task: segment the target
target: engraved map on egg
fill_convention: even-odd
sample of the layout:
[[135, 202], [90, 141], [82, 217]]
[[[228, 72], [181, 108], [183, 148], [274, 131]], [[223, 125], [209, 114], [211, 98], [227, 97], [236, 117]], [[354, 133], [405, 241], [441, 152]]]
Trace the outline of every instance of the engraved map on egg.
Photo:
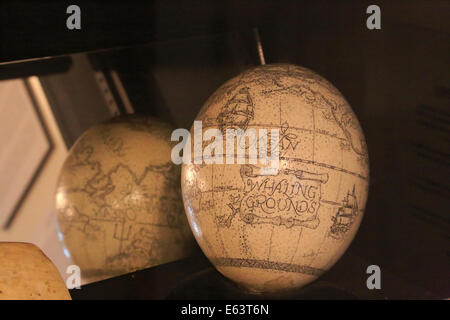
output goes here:
[[227, 128], [279, 129], [279, 152], [280, 166], [277, 175], [261, 175], [259, 165], [241, 164], [184, 165], [182, 176], [183, 195], [186, 209], [191, 225], [204, 252], [224, 275], [245, 285], [260, 289], [277, 289], [281, 286], [295, 286], [312, 281], [331, 267], [348, 247], [360, 224], [367, 196], [369, 178], [368, 155], [364, 137], [357, 119], [349, 105], [337, 89], [326, 80], [308, 69], [292, 65], [276, 64], [253, 68], [226, 83], [207, 100], [196, 120], [203, 120], [203, 129], [218, 128], [223, 131]]
[[74, 262], [80, 266], [84, 278], [94, 281], [168, 262], [188, 256], [192, 238], [183, 210], [180, 198], [179, 168], [170, 161], [170, 129], [156, 122], [134, 119], [126, 121], [117, 121], [96, 126], [88, 130], [74, 145], [62, 170], [57, 192], [58, 221], [64, 238], [64, 242], [73, 258]]

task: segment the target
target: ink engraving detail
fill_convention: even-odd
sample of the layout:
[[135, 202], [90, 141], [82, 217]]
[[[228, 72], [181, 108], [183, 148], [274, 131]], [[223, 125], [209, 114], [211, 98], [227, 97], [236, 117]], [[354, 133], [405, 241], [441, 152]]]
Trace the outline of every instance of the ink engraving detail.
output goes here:
[[359, 213], [357, 201], [355, 191], [355, 187], [354, 185], [352, 193], [348, 193], [342, 202], [342, 206], [339, 207], [335, 216], [331, 217], [333, 224], [330, 228], [329, 236], [336, 239], [341, 239], [350, 229], [355, 220]]
[[246, 130], [249, 122], [254, 118], [254, 106], [250, 95], [247, 86], [238, 91], [232, 98], [228, 100], [217, 117], [217, 121], [219, 125], [219, 128], [223, 131], [224, 128], [239, 128], [243, 130]]
[[[243, 182], [243, 194], [238, 202], [232, 197], [232, 202], [227, 204], [231, 210], [231, 214], [227, 216], [219, 216], [218, 218], [222, 225], [229, 228], [233, 219], [238, 212], [241, 220], [248, 224], [271, 224], [279, 226], [282, 225], [288, 228], [302, 226], [315, 229], [319, 223], [317, 216], [317, 212], [320, 204], [320, 184], [325, 183], [328, 179], [328, 174], [317, 174], [299, 170], [295, 171], [287, 169], [275, 176], [258, 175], [256, 172], [258, 168], [251, 165], [243, 165], [240, 171]], [[288, 179], [291, 175], [299, 179], [292, 183]]]

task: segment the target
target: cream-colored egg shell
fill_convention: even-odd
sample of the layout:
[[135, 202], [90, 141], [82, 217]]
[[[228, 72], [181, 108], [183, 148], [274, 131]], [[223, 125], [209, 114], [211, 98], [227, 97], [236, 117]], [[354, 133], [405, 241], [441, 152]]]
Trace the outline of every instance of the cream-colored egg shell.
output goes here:
[[2, 242], [0, 245], [0, 300], [71, 300], [69, 292], [57, 269], [53, 264], [38, 247], [32, 244], [26, 243]]
[[308, 69], [288, 64], [274, 64], [252, 68], [225, 83], [208, 99], [196, 119], [202, 121], [203, 131], [216, 127], [224, 133], [227, 128], [256, 129], [279, 129], [279, 169], [277, 175], [267, 176], [261, 174], [261, 165], [241, 164], [183, 164], [182, 175], [182, 190], [185, 210], [196, 239], [204, 252], [222, 274], [253, 292], [270, 292], [298, 288], [316, 279], [333, 266], [346, 250], [359, 228], [367, 199], [369, 178], [368, 155], [364, 137], [359, 123], [353, 111], [341, 93], [325, 79]]
[[60, 174], [56, 197], [59, 225], [66, 246], [74, 261], [80, 268], [84, 283], [96, 281], [184, 258], [190, 254], [194, 241], [183, 210], [180, 185], [180, 168], [171, 162], [171, 146], [170, 137], [172, 129], [169, 125], [152, 118], [135, 116], [116, 119], [90, 128], [74, 144]]

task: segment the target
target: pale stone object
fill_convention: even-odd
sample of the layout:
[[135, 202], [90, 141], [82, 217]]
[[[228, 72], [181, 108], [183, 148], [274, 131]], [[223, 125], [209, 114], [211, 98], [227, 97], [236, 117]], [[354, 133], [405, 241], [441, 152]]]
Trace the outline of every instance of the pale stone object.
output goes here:
[[0, 300], [71, 300], [69, 292], [57, 269], [54, 265], [37, 246], [28, 243], [2, 242], [0, 245]]
[[112, 277], [181, 259], [190, 255], [194, 242], [182, 205], [180, 182], [180, 167], [171, 162], [171, 144], [170, 137], [173, 129], [163, 122], [147, 117], [132, 116], [119, 118], [90, 128], [77, 140], [62, 168], [57, 188], [56, 201], [58, 220], [64, 243], [76, 264], [80, 267], [83, 284]]
[[[207, 100], [196, 119], [202, 121], [203, 132], [214, 127], [222, 131], [224, 137], [226, 128], [256, 129], [254, 130], [279, 128], [279, 169], [276, 175], [263, 175], [259, 164], [193, 164], [183, 164], [182, 175], [182, 190], [185, 210], [193, 232], [202, 250], [222, 274], [253, 292], [272, 292], [299, 288], [313, 281], [333, 266], [346, 250], [356, 234], [362, 219], [368, 193], [369, 175], [368, 154], [364, 136], [357, 118], [342, 94], [329, 82], [309, 69], [287, 64], [274, 64], [252, 68], [225, 83]], [[209, 140], [202, 144], [208, 146]]]

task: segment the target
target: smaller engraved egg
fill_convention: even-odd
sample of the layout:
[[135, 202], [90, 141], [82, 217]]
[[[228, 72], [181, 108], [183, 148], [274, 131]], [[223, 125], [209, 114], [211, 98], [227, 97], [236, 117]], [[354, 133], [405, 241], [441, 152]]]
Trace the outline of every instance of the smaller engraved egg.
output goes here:
[[171, 162], [171, 126], [150, 117], [132, 116], [117, 118], [90, 128], [79, 138], [71, 149], [61, 171], [56, 194], [56, 202], [59, 226], [66, 246], [75, 263], [80, 267], [84, 283], [108, 278], [184, 258], [191, 254], [194, 242], [182, 207], [180, 183], [180, 167]]

